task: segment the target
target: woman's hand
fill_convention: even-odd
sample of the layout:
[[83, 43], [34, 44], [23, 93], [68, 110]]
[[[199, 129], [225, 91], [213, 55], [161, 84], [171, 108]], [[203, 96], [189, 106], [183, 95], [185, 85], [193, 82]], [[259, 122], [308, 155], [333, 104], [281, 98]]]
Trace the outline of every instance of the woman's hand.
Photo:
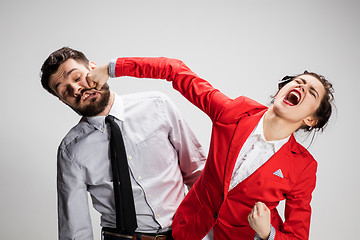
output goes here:
[[257, 202], [248, 216], [248, 220], [250, 225], [257, 233], [261, 239], [268, 239], [268, 238], [270, 234], [271, 227], [270, 212], [269, 208], [263, 203], [261, 202]]
[[108, 81], [109, 77], [109, 73], [108, 68], [109, 64], [108, 63], [106, 64], [98, 67], [97, 68], [95, 64], [90, 66], [92, 70], [87, 74], [86, 79], [90, 87], [95, 89], [100, 90], [104, 84]]

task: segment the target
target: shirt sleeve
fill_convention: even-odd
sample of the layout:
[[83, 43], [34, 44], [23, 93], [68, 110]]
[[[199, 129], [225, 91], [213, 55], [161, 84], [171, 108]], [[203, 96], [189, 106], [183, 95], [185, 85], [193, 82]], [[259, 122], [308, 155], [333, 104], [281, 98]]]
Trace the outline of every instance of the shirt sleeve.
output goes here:
[[200, 175], [204, 167], [206, 160], [206, 158], [201, 145], [200, 144], [192, 131], [186, 122], [181, 116], [178, 111], [176, 107], [173, 103], [169, 98], [165, 97], [165, 106], [170, 125], [171, 125], [169, 136], [169, 140], [175, 148], [178, 153], [179, 159], [179, 163], [183, 178], [186, 185], [190, 187], [194, 184]]
[[[276, 231], [274, 227], [271, 225], [270, 235], [269, 236], [266, 240], [274, 240], [275, 238]], [[259, 235], [256, 233], [254, 239], [255, 240], [264, 240], [266, 239], [261, 239]]]
[[161, 57], [159, 58], [144, 58], [135, 57], [131, 58], [117, 58], [114, 69], [114, 61], [110, 62], [109, 69], [109, 75], [119, 77], [124, 76], [128, 76], [140, 78], [165, 79], [172, 82], [173, 87], [192, 103], [203, 111], [215, 122], [220, 116], [226, 104], [233, 100], [229, 98], [216, 89], [209, 83], [195, 74], [180, 60]]
[[93, 239], [92, 227], [88, 203], [87, 187], [83, 179], [84, 174], [81, 168], [72, 161], [70, 155], [66, 149], [59, 148], [58, 153], [58, 171], [57, 180], [58, 202], [58, 221], [59, 239], [62, 240], [76, 239], [78, 240]]

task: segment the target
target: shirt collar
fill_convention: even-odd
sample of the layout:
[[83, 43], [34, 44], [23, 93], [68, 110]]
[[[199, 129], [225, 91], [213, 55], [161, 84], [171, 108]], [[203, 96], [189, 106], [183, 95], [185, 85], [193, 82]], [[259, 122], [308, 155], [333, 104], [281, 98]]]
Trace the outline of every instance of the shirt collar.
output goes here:
[[125, 121], [124, 112], [124, 105], [123, 101], [121, 97], [114, 93], [114, 100], [112, 108], [110, 110], [109, 115], [111, 115], [115, 117], [116, 118], [121, 121]]
[[[109, 112], [109, 115], [111, 115], [115, 117], [117, 119], [121, 121], [125, 121], [124, 112], [124, 106], [123, 101], [121, 97], [114, 93], [114, 101], [112, 106]], [[82, 121], [86, 121], [87, 122], [98, 130], [103, 131], [104, 131], [105, 121], [105, 117], [107, 116], [95, 116], [91, 117], [84, 117], [80, 120]]]
[[264, 136], [263, 124], [263, 120], [265, 115], [264, 113], [257, 125], [255, 129], [254, 128], [253, 136], [257, 136], [261, 139], [258, 139], [269, 144], [273, 146], [274, 152], [276, 152], [289, 140], [290, 136], [287, 137], [283, 139], [272, 141], [267, 141]]

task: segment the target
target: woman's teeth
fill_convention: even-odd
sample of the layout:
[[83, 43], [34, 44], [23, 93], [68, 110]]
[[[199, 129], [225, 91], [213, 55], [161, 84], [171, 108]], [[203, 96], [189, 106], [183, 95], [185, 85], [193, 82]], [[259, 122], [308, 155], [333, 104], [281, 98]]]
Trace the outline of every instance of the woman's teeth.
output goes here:
[[299, 92], [295, 90], [291, 90], [293, 91], [290, 91], [286, 97], [286, 99], [285, 100], [289, 102], [289, 103], [293, 105], [297, 105], [300, 102], [301, 96]]

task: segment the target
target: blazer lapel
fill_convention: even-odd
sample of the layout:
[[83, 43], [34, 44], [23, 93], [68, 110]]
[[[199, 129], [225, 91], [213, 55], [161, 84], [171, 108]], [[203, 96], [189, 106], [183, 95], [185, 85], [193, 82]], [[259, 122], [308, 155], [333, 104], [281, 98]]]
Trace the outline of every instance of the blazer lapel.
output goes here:
[[236, 127], [235, 132], [231, 141], [225, 165], [224, 188], [224, 197], [227, 196], [230, 183], [234, 167], [241, 148], [249, 136], [256, 126], [267, 109], [239, 120]]
[[[248, 177], [238, 184], [235, 188], [230, 191], [230, 194], [233, 194], [241, 190], [244, 185], [251, 185], [255, 181], [259, 181], [262, 179], [270, 177], [275, 178], [280, 178], [277, 180], [281, 181], [281, 179], [285, 180], [289, 177], [290, 165], [291, 159], [293, 158], [293, 154], [297, 154], [297, 153], [301, 152], [296, 143], [296, 141], [293, 135], [291, 135], [289, 141], [282, 146], [273, 156]], [[281, 173], [282, 178], [278, 176], [281, 174], [278, 172], [282, 172]], [[231, 175], [230, 178], [231, 181]]]

